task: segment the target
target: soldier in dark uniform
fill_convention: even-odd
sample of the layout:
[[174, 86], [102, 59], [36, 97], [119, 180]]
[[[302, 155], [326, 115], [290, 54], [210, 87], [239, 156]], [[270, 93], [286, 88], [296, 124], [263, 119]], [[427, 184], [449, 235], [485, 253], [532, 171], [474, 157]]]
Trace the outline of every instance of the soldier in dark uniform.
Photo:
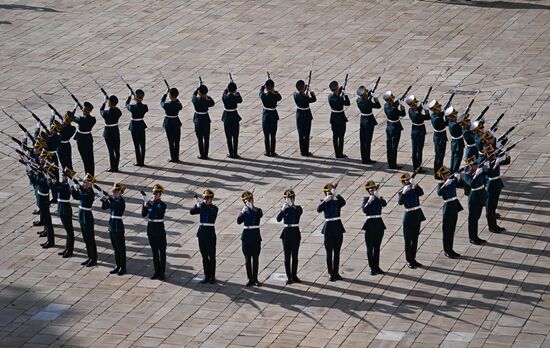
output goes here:
[[209, 116], [208, 109], [216, 104], [211, 97], [207, 95], [208, 89], [206, 85], [201, 84], [194, 92], [192, 97], [192, 101], [195, 110], [193, 118], [193, 122], [195, 126], [195, 133], [198, 140], [199, 154], [196, 158], [204, 159], [208, 159], [209, 146], [210, 126], [211, 120]]
[[477, 164], [477, 160], [475, 156], [472, 156], [466, 160], [467, 166], [463, 180], [470, 188], [468, 199], [468, 230], [470, 243], [477, 245], [480, 245], [487, 242], [479, 237], [478, 234], [478, 221], [481, 216], [482, 210], [486, 202], [486, 194], [484, 182], [485, 182], [485, 173], [483, 172], [483, 168], [478, 168]]
[[[81, 228], [82, 235], [86, 246], [87, 256], [88, 258], [80, 264], [89, 267], [95, 266], [97, 263], [97, 248], [95, 239], [94, 224], [94, 220], [92, 212], [92, 207], [95, 196], [93, 189], [93, 185], [96, 181], [94, 177], [91, 174], [87, 173], [83, 181], [80, 185], [72, 186], [71, 192], [73, 199], [80, 201], [79, 212], [78, 218]], [[68, 182], [72, 185], [72, 181]]]
[[303, 80], [299, 80], [296, 84], [297, 91], [293, 94], [294, 99], [297, 108], [296, 113], [296, 120], [299, 142], [300, 152], [302, 156], [312, 156], [312, 154], [309, 150], [309, 146], [312, 121], [313, 117], [310, 108], [310, 103], [314, 103], [316, 100], [316, 94], [307, 86]]
[[[59, 169], [58, 151], [60, 143], [60, 133], [62, 129], [62, 124], [56, 120], [53, 120], [50, 129], [50, 133], [47, 138], [47, 151], [53, 154], [53, 158], [49, 159], [50, 163], [56, 165], [53, 168], [55, 179], [54, 181], [58, 181], [60, 177], [59, 176]], [[52, 187], [52, 203], [57, 203], [57, 196], [55, 193], [55, 187]]]
[[224, 131], [226, 136], [228, 148], [228, 157], [233, 158], [241, 158], [238, 154], [239, 123], [241, 118], [237, 110], [238, 104], [242, 103], [242, 98], [240, 94], [237, 90], [237, 86], [234, 82], [230, 82], [227, 87], [222, 96], [222, 100], [224, 105], [224, 111], [222, 115], [222, 121], [224, 124]]
[[108, 273], [113, 274], [124, 275], [126, 272], [126, 257], [125, 234], [125, 230], [123, 220], [122, 218], [125, 210], [125, 202], [122, 196], [126, 188], [125, 186], [120, 183], [115, 183], [112, 190], [112, 196], [104, 196], [101, 198], [102, 204], [102, 209], [109, 210], [111, 215], [109, 221], [109, 234], [114, 252], [116, 267]]
[[166, 102], [168, 94], [164, 94], [160, 103], [165, 112], [165, 116], [163, 124], [163, 129], [164, 127], [167, 136], [171, 158], [168, 162], [179, 163], [179, 149], [181, 133], [181, 126], [182, 124], [178, 116], [179, 113], [182, 109], [182, 105], [178, 99], [179, 91], [175, 88], [170, 88], [168, 91], [170, 97], [170, 101]]
[[[44, 226], [44, 231], [39, 236], [47, 236], [47, 241], [40, 245], [44, 248], [49, 248], [55, 246], [55, 242], [54, 231], [50, 211], [50, 201], [49, 197], [50, 185], [50, 180], [47, 174], [34, 171], [26, 171], [32, 184], [37, 186], [37, 193], [39, 197], [38, 203], [40, 211], [40, 224], [34, 223], [32, 224], [36, 226]], [[41, 164], [45, 163], [42, 159]]]
[[339, 273], [340, 252], [343, 241], [343, 234], [345, 230], [341, 221], [340, 214], [341, 209], [347, 202], [339, 195], [335, 191], [336, 188], [334, 184], [326, 184], [323, 188], [323, 192], [325, 193], [325, 197], [317, 208], [318, 213], [324, 212], [325, 223], [321, 232], [324, 236], [324, 244], [327, 255], [326, 256], [327, 267], [330, 281], [343, 280]]
[[[107, 147], [109, 155], [110, 167], [107, 171], [110, 172], [118, 172], [118, 170], [120, 159], [120, 134], [118, 124], [119, 120], [122, 115], [121, 110], [117, 107], [118, 99], [115, 95], [112, 95], [104, 101], [100, 108], [100, 115], [105, 119], [105, 126], [103, 134]], [[105, 108], [107, 101], [109, 105], [109, 109], [105, 111]]]
[[403, 220], [403, 233], [405, 244], [405, 252], [407, 267], [412, 269], [423, 266], [416, 259], [418, 240], [421, 228], [421, 222], [426, 220], [419, 203], [419, 197], [423, 195], [424, 193], [422, 189], [409, 174], [406, 173], [401, 175], [400, 180], [403, 186], [398, 193], [398, 205], [404, 205], [405, 209]]
[[264, 135], [265, 148], [266, 150], [265, 155], [269, 157], [276, 157], [277, 153], [275, 152], [276, 144], [276, 140], [277, 126], [279, 118], [277, 110], [276, 111], [277, 104], [282, 98], [280, 94], [274, 88], [276, 87], [272, 79], [268, 79], [263, 86], [260, 87], [259, 95], [263, 104], [262, 123], [262, 127]]
[[144, 166], [146, 146], [146, 135], [145, 131], [147, 126], [144, 120], [144, 116], [148, 111], [148, 106], [143, 103], [144, 91], [138, 88], [135, 92], [135, 104], [130, 104], [132, 95], [128, 96], [125, 105], [126, 109], [131, 112], [131, 120], [129, 127], [134, 145], [136, 157], [136, 166]]
[[461, 114], [457, 119], [457, 123], [462, 127], [463, 131], [463, 137], [465, 144], [464, 158], [468, 158], [472, 156], [477, 156], [477, 149], [475, 139], [475, 135], [471, 129], [472, 123], [467, 114]]
[[431, 119], [429, 111], [425, 109], [425, 105], [420, 104], [413, 94], [405, 98], [405, 102], [409, 107], [408, 114], [412, 124], [411, 129], [412, 156], [413, 170], [419, 173], [425, 173], [425, 169], [421, 168], [423, 161], [423, 149], [425, 144], [426, 128], [423, 122]]
[[57, 195], [58, 209], [56, 210], [67, 235], [65, 249], [58, 254], [63, 256], [63, 258], [67, 258], [73, 256], [74, 242], [74, 233], [72, 217], [72, 210], [70, 202], [71, 196], [71, 188], [68, 182], [68, 175], [74, 176], [75, 173], [68, 168], [62, 173], [61, 181], [55, 182], [55, 191]]
[[75, 121], [78, 125], [77, 133], [75, 137], [77, 144], [78, 150], [81, 156], [83, 163], [85, 172], [93, 176], [95, 172], [94, 151], [93, 146], [93, 138], [91, 133], [92, 129], [96, 122], [96, 118], [90, 114], [93, 109], [93, 105], [88, 102], [84, 102], [83, 115], [75, 118]]
[[487, 193], [486, 208], [486, 214], [489, 231], [496, 233], [500, 233], [507, 230], [497, 224], [497, 215], [496, 211], [501, 191], [504, 186], [500, 173], [500, 165], [509, 165], [511, 161], [510, 156], [505, 153], [497, 157], [494, 148], [492, 144], [488, 144], [483, 150], [488, 159], [488, 163], [486, 173], [486, 189]]
[[437, 180], [438, 178], [436, 174], [443, 165], [446, 148], [446, 144], [448, 140], [446, 130], [447, 124], [444, 118], [444, 112], [441, 110], [442, 106], [434, 98], [428, 105], [429, 110], [432, 112], [431, 116], [431, 120], [434, 130], [433, 139], [435, 155], [434, 162], [434, 176]]
[[373, 138], [374, 128], [377, 122], [373, 114], [373, 109], [378, 109], [382, 107], [378, 99], [372, 95], [370, 91], [363, 86], [360, 86], [357, 91], [357, 96], [356, 102], [361, 114], [360, 117], [360, 147], [362, 163], [365, 164], [372, 164], [376, 162], [371, 159], [371, 143]]
[[464, 154], [464, 150], [463, 127], [457, 122], [458, 112], [451, 106], [445, 110], [445, 117], [449, 120], [448, 124], [451, 141], [451, 164], [449, 169], [451, 173], [455, 173], [459, 171], [461, 162]]
[[[485, 133], [484, 124], [482, 121], [474, 121], [471, 125], [470, 129], [473, 133], [475, 144], [476, 145], [475, 149], [475, 153], [476, 159], [480, 157], [479, 156], [483, 154], [481, 151], [482, 151], [483, 147], [481, 140], [482, 135]], [[474, 150], [473, 148], [472, 151]]]
[[164, 223], [164, 217], [166, 209], [166, 204], [161, 200], [161, 196], [164, 191], [164, 187], [159, 184], [155, 184], [152, 189], [153, 193], [153, 197], [149, 200], [144, 196], [144, 201], [142, 209], [142, 216], [148, 218], [147, 233], [153, 256], [154, 269], [154, 273], [151, 279], [158, 279], [162, 281], [165, 277], [166, 261], [166, 247], [167, 249], [166, 233]]
[[351, 104], [348, 96], [343, 91], [343, 87], [339, 85], [337, 81], [333, 81], [328, 85], [332, 93], [328, 97], [329, 105], [331, 109], [330, 122], [333, 135], [333, 144], [336, 158], [348, 158], [344, 153], [344, 138], [346, 130], [346, 124], [348, 121], [344, 111], [344, 106], [348, 106]]
[[460, 254], [456, 253], [453, 248], [455, 231], [459, 212], [463, 210], [463, 208], [458, 199], [456, 192], [457, 184], [460, 179], [460, 175], [457, 171], [451, 175], [451, 171], [443, 165], [437, 173], [441, 180], [437, 187], [437, 193], [444, 201], [442, 209], [443, 217], [442, 223], [443, 241], [443, 248], [445, 256], [449, 258], [456, 258], [460, 257]]
[[400, 119], [406, 115], [404, 107], [400, 103], [395, 97], [391, 91], [387, 91], [383, 94], [383, 98], [386, 102], [384, 106], [384, 111], [387, 117], [386, 134], [387, 138], [386, 142], [387, 148], [387, 158], [389, 169], [399, 169], [403, 166], [397, 166], [397, 156], [400, 138], [403, 128]]
[[197, 201], [190, 211], [191, 216], [199, 214], [199, 226], [197, 234], [199, 246], [199, 250], [201, 254], [205, 277], [200, 283], [203, 284], [210, 282], [212, 284], [216, 283], [215, 273], [216, 269], [216, 240], [215, 223], [218, 212], [218, 207], [213, 204], [214, 192], [207, 188], [203, 193], [203, 199], [197, 197]]
[[254, 206], [253, 194], [246, 190], [241, 196], [244, 206], [237, 219], [237, 224], [244, 224], [244, 228], [241, 236], [242, 246], [242, 250], [245, 257], [245, 263], [248, 281], [246, 284], [247, 287], [252, 285], [261, 286], [261, 284], [258, 280], [259, 260], [261, 249], [260, 219], [263, 217], [263, 213], [261, 209]]
[[379, 186], [374, 181], [370, 180], [364, 186], [369, 196], [364, 198], [361, 206], [363, 211], [366, 215], [366, 220], [362, 228], [365, 232], [365, 241], [366, 245], [368, 262], [371, 275], [386, 274], [379, 266], [380, 248], [386, 227], [382, 219], [382, 208], [386, 206], [386, 200], [378, 195]]
[[73, 169], [72, 158], [72, 149], [70, 141], [76, 133], [76, 129], [71, 123], [75, 120], [73, 111], [67, 111], [63, 118], [64, 120], [60, 134], [60, 143], [58, 149], [58, 155], [61, 168], [66, 168]]
[[276, 218], [278, 222], [283, 221], [284, 227], [280, 237], [283, 243], [284, 259], [285, 270], [287, 277], [287, 284], [291, 284], [294, 282], [301, 283], [301, 280], [297, 276], [298, 260], [298, 256], [301, 237], [299, 226], [299, 223], [303, 210], [301, 206], [295, 204], [295, 192], [291, 189], [286, 189], [283, 195], [285, 200], [281, 209]]

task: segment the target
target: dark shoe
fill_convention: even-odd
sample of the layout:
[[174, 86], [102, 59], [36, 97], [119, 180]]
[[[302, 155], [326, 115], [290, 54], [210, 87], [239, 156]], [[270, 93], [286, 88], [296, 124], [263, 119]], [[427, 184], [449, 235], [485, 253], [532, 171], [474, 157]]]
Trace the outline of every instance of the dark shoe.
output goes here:
[[167, 162], [175, 163], [179, 163], [179, 159], [171, 159]]
[[216, 278], [211, 278], [210, 280], [210, 284], [216, 284], [217, 282]]
[[87, 259], [83, 262], [81, 262], [81, 265], [85, 266], [86, 265], [90, 262], [90, 259]]
[[393, 165], [389, 166], [389, 169], [395, 169], [397, 170], [402, 168], [402, 166], [396, 165]]
[[376, 161], [369, 159], [364, 161], [361, 163], [369, 165], [372, 164], [376, 163]]
[[381, 269], [378, 267], [376, 267], [376, 273], [382, 275], [386, 273]]
[[406, 266], [411, 269], [416, 269], [416, 267], [413, 263], [409, 262], [407, 262]]
[[110, 271], [109, 273], [112, 274], [118, 273], [120, 270], [119, 266], [118, 268], [117, 266], [116, 268]]
[[110, 168], [105, 171], [107, 172], [114, 172], [116, 171]]
[[232, 157], [235, 159], [241, 159], [242, 157], [240, 155], [236, 154]]
[[202, 284], [205, 284], [210, 282], [210, 279], [205, 277], [205, 278], [198, 283]]
[[452, 254], [453, 257], [456, 258], [460, 258], [461, 256], [461, 255], [453, 251]]
[[248, 281], [245, 286], [248, 287], [255, 285], [253, 284], [255, 283], [251, 280], [248, 280]]
[[423, 267], [423, 265], [415, 260], [413, 260], [412, 263], [417, 267]]
[[297, 276], [293, 276], [292, 279], [292, 281], [298, 283], [302, 283], [302, 282]]
[[444, 251], [444, 255], [448, 258], [454, 259], [457, 257], [453, 254], [455, 253], [449, 252], [451, 253], [445, 252]]
[[269, 153], [265, 152], [264, 151], [264, 156], [271, 157], [271, 155]]
[[97, 265], [97, 261], [95, 260], [90, 260], [90, 262], [85, 266], [88, 267], [92, 267]]
[[162, 274], [158, 276], [158, 280], [163, 281], [165, 280], [165, 278], [164, 274]]
[[479, 239], [471, 239], [469, 240], [471, 244], [477, 245], [481, 245], [481, 241], [480, 243]]
[[73, 252], [67, 252], [65, 253], [64, 253], [62, 257], [64, 258], [68, 258], [73, 256]]
[[160, 276], [156, 273], [154, 273], [153, 276], [150, 277], [150, 279], [155, 280], [153, 279], [158, 279], [159, 277]]
[[426, 170], [422, 168], [418, 168], [416, 171], [417, 173], [422, 174], [427, 172]]
[[54, 243], [46, 242], [39, 245], [43, 246], [41, 247], [46, 249], [47, 248], [54, 247], [55, 245]]
[[258, 287], [261, 287], [262, 286], [262, 282], [261, 284], [258, 280], [255, 280], [253, 284]]
[[372, 275], [376, 275], [377, 273], [375, 269], [373, 268], [370, 269], [370, 274]]
[[495, 228], [496, 231], [492, 231], [495, 233], [501, 233], [506, 231], [506, 229], [497, 225]]
[[39, 233], [39, 237], [47, 237], [47, 231], [43, 230], [45, 231], [43, 231]]
[[286, 284], [289, 285], [293, 284], [293, 280], [290, 278], [291, 279], [287, 279]]
[[498, 219], [500, 219], [501, 218], [501, 214], [499, 213], [495, 213], [495, 217]]
[[335, 276], [334, 275], [330, 275], [329, 277], [329, 281], [333, 282], [337, 280]]
[[121, 268], [118, 272], [117, 274], [118, 276], [122, 276], [122, 275], [126, 274], [126, 270], [125, 268]]
[[66, 250], [62, 250], [64, 251], [58, 252], [58, 255], [62, 256], [63, 255], [68, 251]]
[[483, 244], [486, 243], [487, 243], [487, 241], [483, 239], [479, 238], [478, 237], [478, 241]]
[[339, 274], [335, 274], [336, 281], [337, 280], [343, 280], [344, 278]]
[[279, 154], [275, 152], [271, 154], [271, 157], [279, 157]]
[[40, 214], [40, 210], [39, 209], [35, 209], [32, 213], [34, 215], [39, 215]]
[[40, 221], [33, 221], [33, 226], [44, 226], [44, 223]]

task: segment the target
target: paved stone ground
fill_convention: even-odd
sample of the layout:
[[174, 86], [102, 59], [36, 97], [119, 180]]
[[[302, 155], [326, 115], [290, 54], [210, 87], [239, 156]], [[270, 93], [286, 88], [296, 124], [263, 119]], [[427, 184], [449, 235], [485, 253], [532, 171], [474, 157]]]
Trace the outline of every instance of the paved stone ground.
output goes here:
[[[104, 188], [119, 180], [128, 185], [126, 222], [129, 275], [121, 277], [107, 275], [114, 262], [106, 225], [107, 213], [95, 210], [100, 265], [92, 269], [80, 267], [85, 245], [77, 232], [76, 257], [64, 260], [57, 255], [60, 247], [42, 251], [32, 223], [33, 196], [20, 164], [2, 154], [0, 174], [0, 345], [5, 346], [239, 346], [440, 346], [451, 347], [550, 346], [549, 248], [550, 182], [549, 155], [550, 1], [316, 1], [215, 1], [175, 2], [99, 1], [87, 2], [43, 0], [0, 4], [0, 104], [30, 128], [34, 123], [14, 101], [18, 97], [46, 119], [50, 112], [30, 91], [35, 89], [62, 110], [72, 103], [55, 79], [62, 79], [81, 100], [88, 98], [98, 107], [102, 98], [90, 76], [104, 84], [108, 92], [124, 97], [127, 92], [115, 73], [122, 73], [135, 88], [144, 88], [149, 106], [146, 168], [133, 168], [134, 157], [125, 112], [122, 130], [122, 172], [115, 175], [104, 172], [108, 165], [100, 120], [94, 130], [98, 179]], [[358, 111], [351, 105], [345, 149], [351, 159], [334, 161], [326, 100], [328, 81], [342, 79], [348, 70], [350, 91], [383, 75], [379, 91], [390, 88], [398, 94], [415, 81], [413, 92], [421, 96], [434, 83], [433, 97], [445, 98], [452, 89], [462, 90], [453, 103], [463, 108], [476, 90], [481, 89], [474, 105], [475, 113], [492, 101], [489, 120], [511, 107], [503, 123], [508, 127], [523, 114], [536, 114], [533, 121], [518, 131], [516, 135], [532, 135], [512, 153], [513, 164], [506, 169], [500, 211], [505, 233], [493, 236], [482, 223], [481, 236], [490, 242], [483, 247], [468, 244], [464, 211], [459, 217], [455, 248], [464, 258], [449, 261], [442, 253], [440, 201], [434, 191], [435, 183], [431, 175], [419, 176], [424, 189], [423, 208], [427, 217], [420, 240], [419, 260], [428, 267], [415, 270], [404, 268], [401, 209], [393, 199], [383, 213], [387, 229], [383, 243], [381, 267], [389, 272], [384, 276], [370, 276], [367, 271], [360, 205], [363, 194], [360, 185], [370, 178], [391, 180], [381, 192], [388, 198], [396, 191], [399, 173], [386, 169], [383, 113], [379, 112], [373, 150], [378, 163], [371, 167], [359, 164]], [[349, 201], [342, 214], [346, 229], [342, 258], [344, 282], [327, 282], [320, 226], [323, 218], [315, 212], [323, 184], [343, 175], [340, 193]], [[207, 187], [215, 188], [220, 213], [217, 224], [219, 285], [200, 286], [195, 277], [202, 274], [196, 236], [196, 219], [187, 213], [194, 200], [186, 191]], [[140, 188], [149, 187], [156, 181], [167, 186], [168, 278], [164, 283], [147, 279], [153, 270], [144, 221], [140, 216]], [[284, 273], [279, 229], [273, 218], [280, 207], [282, 190], [293, 185], [304, 208], [300, 269], [303, 284], [286, 286], [277, 274]], [[244, 288], [245, 276], [236, 217], [241, 207], [238, 197], [243, 189], [255, 189], [257, 205], [264, 209], [261, 288]], [[183, 165], [167, 163], [167, 148], [158, 101], [165, 88], [159, 74], [159, 68], [180, 91], [184, 102], [182, 147]], [[314, 118], [312, 146], [315, 158], [299, 157], [292, 96], [295, 79], [306, 77], [314, 58], [313, 86], [321, 97], [313, 107]], [[283, 95], [276, 159], [264, 158], [257, 87], [265, 80], [266, 63]], [[212, 161], [198, 161], [189, 100], [200, 73], [218, 103], [212, 110]], [[241, 132], [241, 160], [227, 160], [220, 101], [230, 68], [244, 96]], [[410, 122], [405, 120], [399, 160], [410, 171]], [[18, 129], [3, 116], [0, 129], [18, 136]], [[430, 130], [426, 140], [425, 157], [431, 165], [433, 150]], [[56, 220], [57, 244], [64, 245], [62, 229]]]

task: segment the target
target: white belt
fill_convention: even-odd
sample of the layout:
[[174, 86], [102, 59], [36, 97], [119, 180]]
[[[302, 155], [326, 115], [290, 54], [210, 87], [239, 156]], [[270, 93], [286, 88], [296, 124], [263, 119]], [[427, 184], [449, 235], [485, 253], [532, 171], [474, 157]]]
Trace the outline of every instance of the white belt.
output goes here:
[[305, 108], [297, 107], [298, 110], [310, 110], [310, 107]]
[[61, 199], [59, 198], [57, 199], [58, 203], [69, 203], [70, 201], [71, 200]]
[[238, 110], [236, 109], [224, 109], [225, 112], [235, 112]]
[[77, 131], [78, 133], [83, 134], [91, 134], [91, 131], [86, 131], [86, 132], [78, 130]]
[[117, 219], [122, 220], [122, 216], [119, 216], [111, 215], [112, 216], [109, 218], [113, 219]]
[[105, 124], [105, 127], [113, 127], [118, 126], [118, 123], [114, 124]]
[[387, 121], [391, 123], [396, 123], [401, 121], [399, 120], [393, 120], [387, 119]]
[[79, 209], [82, 210], [87, 211], [91, 211], [91, 208], [83, 207], [84, 206], [79, 206]]
[[42, 196], [49, 196], [49, 193], [43, 193], [39, 191], [37, 191], [38, 194]]
[[343, 110], [333, 110], [331, 109], [332, 112], [337, 113], [342, 113], [345, 111]]
[[276, 108], [270, 108], [265, 107], [262, 109], [266, 110], [271, 111], [276, 111]]
[[148, 222], [152, 222], [157, 223], [164, 222], [164, 220], [162, 219], [148, 219]]
[[491, 181], [499, 179], [501, 179], [501, 176], [500, 175], [496, 177], [489, 177], [488, 180]]
[[445, 128], [441, 130], [434, 129], [434, 132], [438, 132], [437, 133], [441, 132], [445, 132], [447, 130]]
[[371, 113], [366, 113], [368, 114], [362, 113], [360, 114], [362, 117], [373, 116], [373, 115], [372, 111]]
[[259, 225], [256, 225], [252, 226], [244, 226], [244, 229], [256, 229], [260, 227]]
[[290, 227], [288, 228], [295, 227], [299, 227], [299, 224], [284, 224], [284, 227]]
[[131, 121], [143, 121], [144, 119], [145, 118], [141, 118], [137, 119], [131, 119]]
[[336, 218], [326, 218], [325, 221], [327, 222], [340, 220], [342, 218], [338, 217], [334, 217]]
[[369, 219], [381, 218], [383, 216], [381, 215], [371, 215], [366, 217], [367, 221]]
[[215, 225], [214, 223], [199, 223], [199, 226], [212, 227], [216, 226]]
[[485, 189], [485, 186], [484, 185], [474, 188], [470, 189], [473, 191], [477, 191], [480, 190]]
[[474, 143], [472, 144], [466, 144], [467, 147], [474, 147], [477, 145]]
[[451, 135], [451, 138], [454, 140], [459, 140], [463, 138], [463, 135], [459, 136], [460, 137], [455, 137]]
[[196, 114], [203, 115], [208, 114], [208, 112], [201, 112], [195, 111]]
[[447, 203], [458, 199], [459, 198], [455, 196], [455, 197], [448, 199], [444, 200], [444, 203]]
[[65, 141], [60, 141], [60, 143], [65, 144], [69, 143], [70, 141], [71, 140], [67, 140]]
[[166, 118], [178, 118], [178, 115], [175, 116], [165, 115]]
[[424, 123], [412, 123], [412, 125], [417, 126], [424, 126]]
[[406, 207], [405, 212], [409, 212], [421, 209], [421, 207], [420, 206], [416, 206], [416, 207], [411, 208], [407, 208]]

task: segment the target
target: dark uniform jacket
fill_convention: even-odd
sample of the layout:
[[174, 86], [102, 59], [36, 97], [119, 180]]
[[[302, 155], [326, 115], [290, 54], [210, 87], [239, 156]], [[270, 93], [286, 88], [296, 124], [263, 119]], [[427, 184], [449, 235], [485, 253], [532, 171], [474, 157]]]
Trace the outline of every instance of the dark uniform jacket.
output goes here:
[[408, 113], [409, 117], [412, 123], [411, 134], [417, 134], [426, 135], [426, 128], [423, 122], [431, 119], [430, 114], [423, 113], [423, 108], [420, 106], [416, 108], [409, 108]]
[[466, 146], [465, 158], [468, 158], [472, 156], [476, 156], [476, 158], [479, 156], [476, 142], [475, 135], [472, 131], [468, 130], [464, 130], [466, 131], [463, 131], [463, 138], [465, 142]]
[[466, 173], [464, 177], [464, 181], [470, 188], [468, 199], [468, 206], [475, 205], [484, 206], [486, 199], [486, 192], [484, 182], [485, 184], [485, 172], [480, 173], [474, 180], [474, 173], [470, 173], [468, 168], [466, 169]]
[[211, 121], [208, 112], [209, 107], [214, 106], [215, 102], [210, 96], [202, 97], [198, 96], [197, 91], [195, 91], [192, 97], [192, 102], [194, 106], [195, 112], [193, 118], [193, 123], [196, 125], [203, 123], [210, 123]]
[[[242, 103], [242, 98], [239, 93], [231, 94], [224, 92], [222, 97], [222, 101], [224, 105], [224, 111], [222, 115], [222, 121], [225, 123], [237, 123], [242, 119], [238, 113], [237, 108], [238, 108], [238, 104]], [[227, 111], [229, 110], [236, 110], [234, 111]]]
[[179, 113], [182, 109], [182, 105], [179, 100], [175, 100], [174, 102], [170, 101], [166, 102], [167, 96], [165, 93], [161, 99], [160, 105], [164, 109], [165, 113], [165, 118], [163, 124], [163, 129], [167, 129], [174, 126], [179, 128], [182, 124], [178, 117], [177, 117]]
[[68, 183], [56, 182], [54, 190], [57, 194], [58, 206], [57, 213], [58, 211], [58, 216], [72, 216], [72, 210], [70, 202], [71, 196], [71, 191], [70, 187]]
[[88, 137], [92, 135], [90, 134], [82, 134], [79, 132], [85, 132], [83, 133], [91, 132], [91, 131], [93, 127], [96, 123], [96, 119], [90, 115], [85, 115], [87, 116], [76, 117], [75, 121], [78, 125], [78, 131], [75, 137], [75, 138], [78, 142], [78, 139], [82, 137]]
[[38, 202], [39, 208], [49, 209], [50, 203], [49, 192], [50, 190], [48, 181], [46, 177], [41, 174], [39, 174], [32, 172], [29, 177], [30, 181], [37, 189], [37, 194], [39, 198]]
[[[245, 226], [260, 226], [260, 220], [263, 216], [263, 212], [260, 208], [256, 208], [252, 209], [248, 208], [244, 213], [239, 215], [237, 219], [237, 224], [243, 224], [243, 222]], [[244, 242], [261, 242], [261, 238], [260, 231], [259, 227], [255, 228], [249, 229], [244, 228], [240, 239]]]
[[443, 188], [443, 183], [439, 183], [437, 187], [437, 193], [444, 201], [442, 209], [442, 214], [457, 213], [463, 210], [463, 208], [460, 202], [457, 198], [456, 187], [456, 179], [453, 179], [451, 183], [444, 187]]
[[463, 127], [458, 124], [454, 122], [450, 121], [449, 124], [449, 132], [451, 136], [452, 140], [451, 142], [452, 150], [456, 151], [464, 147], [463, 132]]
[[298, 205], [292, 206], [287, 207], [284, 211], [280, 211], [275, 219], [279, 222], [283, 221], [283, 223], [285, 226], [280, 236], [281, 239], [285, 239], [286, 237], [290, 237], [290, 234], [300, 233], [299, 226], [293, 226], [291, 227], [287, 225], [298, 225], [303, 211], [302, 207]]
[[433, 140], [435, 144], [442, 144], [447, 142], [448, 140], [446, 132], [446, 129], [447, 125], [443, 117], [439, 117], [434, 113], [432, 113], [431, 119], [432, 125], [434, 129]]
[[156, 235], [165, 233], [164, 222], [153, 222], [149, 220], [163, 220], [165, 215], [166, 205], [162, 200], [158, 200], [153, 202], [152, 204], [142, 205], [142, 217], [147, 217], [149, 221], [148, 220], [147, 231], [148, 235]]
[[333, 93], [328, 96], [328, 100], [331, 110], [330, 123], [331, 125], [336, 124], [341, 124], [347, 122], [348, 120], [345, 115], [344, 106], [348, 106], [351, 104], [348, 96], [344, 94], [343, 97]]
[[[326, 219], [340, 218], [341, 208], [346, 205], [346, 201], [338, 194], [335, 201], [334, 199], [327, 202], [321, 202], [317, 209], [318, 213], [324, 212], [325, 221]], [[331, 233], [346, 233], [342, 223], [340, 219], [330, 221], [326, 221], [323, 227], [321, 232], [322, 234]]]
[[148, 111], [148, 106], [142, 103], [130, 104], [131, 96], [129, 96], [126, 101], [125, 106], [127, 110], [131, 112], [131, 121], [128, 128], [131, 132], [135, 130], [138, 131], [148, 127], [143, 119], [145, 115]]
[[420, 206], [419, 199], [424, 193], [421, 187], [415, 184], [414, 188], [410, 189], [405, 193], [399, 193], [398, 205], [404, 205], [406, 210], [404, 214], [403, 220], [403, 224], [414, 224], [426, 220], [421, 208], [419, 209], [408, 211], [407, 210], [415, 208]]
[[401, 125], [400, 118], [406, 116], [405, 110], [400, 108], [398, 105], [396, 106], [386, 103], [384, 106], [384, 111], [388, 119], [387, 124], [387, 129], [390, 131], [399, 131], [403, 130], [402, 123]]
[[115, 199], [110, 197], [102, 202], [102, 209], [109, 209], [111, 216], [109, 220], [109, 233], [124, 233], [124, 229], [123, 220], [115, 217], [122, 217], [124, 213], [125, 209], [125, 202], [122, 197]]
[[[213, 204], [207, 204], [203, 202], [198, 208], [195, 204], [190, 210], [190, 214], [195, 215], [200, 214], [199, 221], [200, 224], [214, 224], [216, 220], [218, 212], [218, 207]], [[197, 236], [199, 237], [206, 234], [212, 234], [215, 230], [214, 226], [199, 226]]]
[[112, 108], [107, 109], [109, 110], [101, 109], [100, 112], [101, 116], [105, 119], [105, 126], [103, 134], [103, 137], [107, 138], [119, 133], [118, 132], [118, 124], [119, 120], [122, 115], [121, 110], [117, 107]]
[[363, 230], [364, 230], [368, 233], [372, 231], [382, 231], [386, 229], [386, 227], [381, 217], [368, 218], [374, 216], [379, 216], [382, 212], [382, 208], [386, 206], [387, 203], [384, 199], [374, 196], [374, 199], [367, 205], [369, 197], [364, 197], [361, 207], [362, 207], [362, 211], [366, 214], [367, 218], [363, 226]]
[[70, 141], [75, 134], [76, 133], [76, 129], [73, 125], [64, 123], [61, 130], [60, 135], [60, 142], [63, 143]]
[[[373, 109], [381, 108], [381, 104], [377, 99], [358, 97], [356, 100], [357, 105], [361, 113], [362, 117], [366, 117], [367, 121], [367, 125], [373, 125], [373, 126], [378, 124], [373, 114]], [[364, 115], [369, 115], [367, 116], [362, 116]]]
[[313, 120], [312, 114], [310, 109], [310, 103], [317, 101], [315, 94], [312, 92], [310, 92], [310, 95], [306, 94], [303, 94], [299, 92], [294, 92], [293, 96], [297, 107], [296, 114], [296, 118], [307, 120]]
[[275, 109], [277, 107], [277, 103], [282, 99], [281, 95], [276, 91], [270, 92], [271, 93], [265, 92], [265, 88], [263, 85], [260, 89], [259, 95], [261, 99], [262, 103], [264, 107], [262, 115], [262, 121], [264, 122], [275, 121], [279, 119], [277, 110], [266, 110], [265, 108], [271, 109]]
[[86, 209], [79, 209], [78, 219], [80, 224], [84, 225], [89, 224], [94, 222], [93, 215], [91, 210], [95, 196], [93, 189], [85, 190], [81, 188], [77, 190], [75, 189], [72, 190], [72, 197], [76, 200], [80, 200], [80, 206]]
[[500, 165], [509, 165], [511, 161], [510, 157], [507, 156], [504, 160], [500, 162], [498, 167], [494, 168], [494, 164], [491, 165], [491, 167], [487, 168], [485, 177], [486, 181], [486, 185], [487, 193], [491, 194], [500, 192], [504, 186], [502, 179], [500, 177]]

